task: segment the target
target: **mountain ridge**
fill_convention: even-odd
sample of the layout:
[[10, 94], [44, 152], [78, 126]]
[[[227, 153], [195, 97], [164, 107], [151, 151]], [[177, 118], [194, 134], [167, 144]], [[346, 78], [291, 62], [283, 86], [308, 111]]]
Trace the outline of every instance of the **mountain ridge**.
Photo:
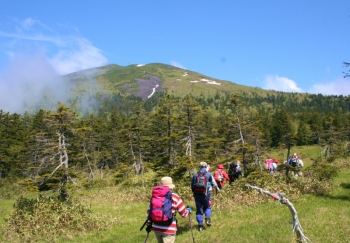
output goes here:
[[[152, 93], [154, 87], [156, 92], [165, 90], [174, 95], [182, 97], [188, 94], [197, 95], [205, 94], [206, 95], [215, 95], [217, 92], [222, 93], [251, 93], [256, 92], [264, 96], [269, 93], [282, 92], [271, 90], [267, 90], [257, 87], [248, 86], [236, 83], [231, 81], [218, 79], [193, 71], [184, 69], [166, 64], [158, 63], [151, 63], [142, 65], [138, 64], [133, 64], [126, 66], [122, 66], [115, 64], [109, 64], [104, 66], [88, 69], [65, 75], [73, 80], [84, 79], [91, 79], [91, 77], [105, 88], [115, 93], [132, 94], [142, 98], [144, 100], [148, 98]], [[300, 93], [301, 95], [307, 93]]]

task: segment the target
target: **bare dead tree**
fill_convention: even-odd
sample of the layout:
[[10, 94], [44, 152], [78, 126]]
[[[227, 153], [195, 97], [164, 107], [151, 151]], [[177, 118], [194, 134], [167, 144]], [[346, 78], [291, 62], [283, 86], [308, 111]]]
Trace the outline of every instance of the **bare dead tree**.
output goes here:
[[288, 199], [283, 196], [283, 193], [272, 193], [259, 187], [250, 185], [251, 184], [246, 184], [246, 186], [257, 190], [262, 194], [266, 194], [272, 197], [272, 199], [276, 200], [282, 204], [285, 204], [289, 209], [292, 215], [292, 219], [293, 219], [292, 223], [293, 227], [293, 232], [295, 232], [296, 233], [298, 242], [311, 242], [311, 240], [306, 237], [303, 232], [303, 230], [300, 223], [298, 218], [298, 214], [294, 206]]
[[141, 174], [143, 170], [143, 166], [142, 161], [138, 161], [136, 158], [136, 156], [134, 150], [132, 134], [129, 128], [128, 133], [129, 142], [131, 157], [132, 162], [132, 166], [136, 175]]

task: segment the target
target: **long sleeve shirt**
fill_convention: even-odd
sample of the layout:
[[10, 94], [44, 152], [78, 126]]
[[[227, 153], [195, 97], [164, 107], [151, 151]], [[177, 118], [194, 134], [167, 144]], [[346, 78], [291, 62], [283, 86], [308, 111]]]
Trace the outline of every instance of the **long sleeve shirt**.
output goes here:
[[212, 183], [208, 182], [208, 191], [212, 191], [213, 187], [219, 188], [218, 187], [218, 186], [213, 176], [214, 175], [211, 175], [212, 181]]
[[[179, 195], [173, 192], [172, 195], [172, 212], [174, 216], [176, 212], [178, 212], [180, 216], [184, 217], [184, 218], [188, 216], [189, 212], [186, 208], [183, 201], [182, 200]], [[155, 223], [153, 223], [152, 228], [153, 231], [168, 234], [176, 234], [177, 228], [176, 221], [173, 221], [169, 226], [165, 225], [159, 225]], [[150, 208], [148, 208], [147, 212], [147, 216], [150, 212]], [[150, 219], [149, 221], [148, 219], [148, 223], [151, 223]]]
[[[214, 177], [217, 184], [221, 186], [224, 186], [225, 185], [225, 181], [231, 182], [230, 181], [230, 179], [228, 175], [224, 169], [216, 169], [214, 173]], [[222, 181], [219, 180], [218, 175], [221, 174], [223, 176], [224, 180]]]

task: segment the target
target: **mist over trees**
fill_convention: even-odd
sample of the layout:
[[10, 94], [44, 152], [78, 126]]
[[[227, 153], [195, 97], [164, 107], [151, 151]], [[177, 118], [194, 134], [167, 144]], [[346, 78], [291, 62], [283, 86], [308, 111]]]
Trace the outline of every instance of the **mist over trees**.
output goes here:
[[211, 163], [226, 163], [238, 159], [242, 161], [245, 169], [261, 170], [261, 158], [267, 154], [270, 148], [307, 145], [317, 145], [325, 149], [322, 156], [349, 156], [350, 124], [349, 102], [342, 96], [309, 95], [302, 99], [295, 93], [270, 95], [263, 97], [256, 94], [252, 96], [222, 94], [218, 94], [213, 97], [202, 95], [196, 97], [188, 95], [182, 99], [159, 91], [146, 101], [131, 95], [124, 98], [118, 94], [105, 96], [96, 95], [88, 98], [99, 102], [91, 102], [90, 113], [76, 113], [72, 105], [58, 103], [56, 110], [40, 110], [33, 114], [26, 113], [20, 114], [0, 110], [0, 178], [17, 178], [39, 190], [44, 190], [54, 187], [58, 184], [64, 185], [68, 179], [73, 182], [78, 172], [84, 172], [90, 181], [94, 179], [93, 170], [100, 169], [99, 177], [103, 177], [103, 170], [110, 169], [116, 171], [120, 182], [131, 173], [140, 174], [151, 168], [158, 173], [169, 172], [174, 177], [182, 175], [200, 161], [211, 161]]

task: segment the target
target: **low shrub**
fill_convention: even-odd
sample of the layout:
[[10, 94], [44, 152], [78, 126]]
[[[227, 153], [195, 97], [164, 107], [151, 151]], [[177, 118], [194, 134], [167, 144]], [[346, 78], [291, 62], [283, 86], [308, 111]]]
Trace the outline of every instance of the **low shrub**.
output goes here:
[[64, 237], [71, 238], [74, 236], [81, 235], [93, 230], [101, 230], [107, 228], [108, 220], [103, 219], [100, 217], [92, 214], [91, 210], [86, 207], [76, 200], [72, 199], [67, 200], [65, 203], [60, 202], [57, 197], [39, 195], [39, 197], [32, 199], [30, 199], [23, 197], [18, 198], [14, 205], [15, 210], [11, 216], [6, 219], [6, 224], [4, 230], [5, 237], [11, 242], [36, 242], [40, 241], [51, 242], [49, 241], [56, 242], [59, 237]]
[[0, 199], [14, 199], [18, 197], [18, 195], [23, 195], [21, 194], [25, 193], [25, 189], [20, 185], [14, 182], [6, 181], [3, 179], [1, 179], [0, 182]]

